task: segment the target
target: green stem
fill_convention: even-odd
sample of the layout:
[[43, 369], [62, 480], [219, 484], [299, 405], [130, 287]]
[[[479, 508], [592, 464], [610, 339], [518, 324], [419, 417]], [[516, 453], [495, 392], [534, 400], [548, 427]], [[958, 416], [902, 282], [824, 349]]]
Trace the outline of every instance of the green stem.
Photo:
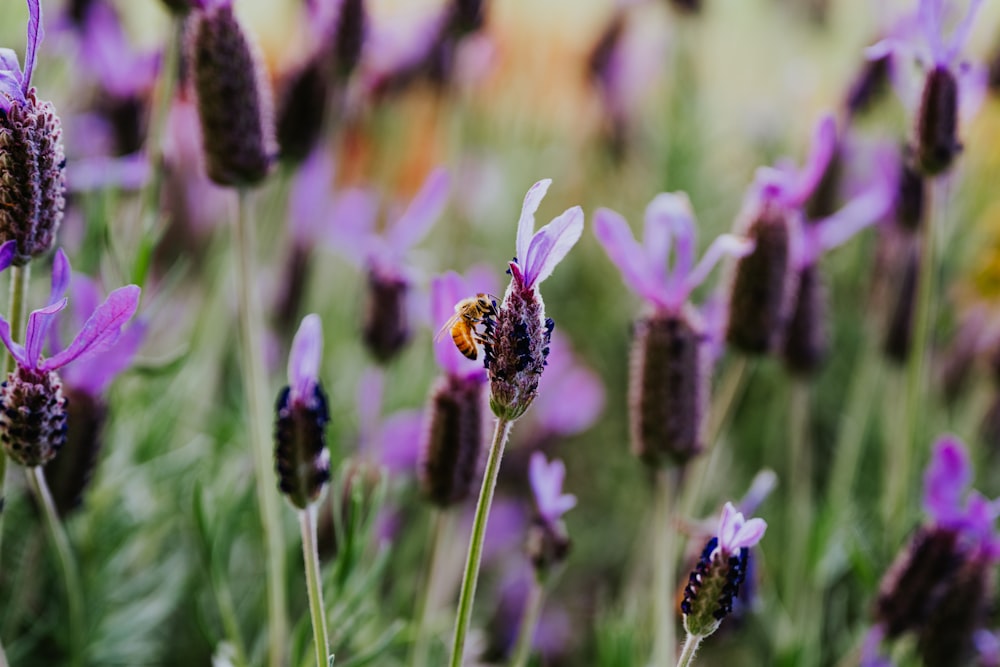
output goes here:
[[438, 584], [441, 555], [449, 539], [449, 526], [452, 513], [445, 509], [435, 509], [431, 529], [431, 537], [423, 596], [417, 619], [417, 629], [411, 661], [411, 667], [423, 667], [427, 664], [430, 647], [430, 620], [433, 615], [434, 597]]
[[330, 654], [329, 639], [322, 593], [322, 584], [317, 546], [315, 514], [316, 510], [313, 504], [304, 510], [299, 512], [303, 552], [312, 625], [313, 629], [316, 658], [318, 667], [328, 667]]
[[701, 636], [688, 634], [685, 641], [681, 654], [675, 667], [689, 667], [693, 662], [696, 653], [703, 639]]
[[483, 545], [488, 517], [495, 489], [504, 448], [513, 422], [507, 419], [498, 417], [496, 423], [480, 494], [478, 499], [469, 547], [460, 593], [450, 666], [462, 667], [466, 636], [471, 619], [471, 615], [480, 565]]
[[860, 362], [855, 364], [851, 385], [848, 391], [846, 411], [840, 421], [840, 427], [834, 449], [834, 461], [829, 485], [827, 506], [836, 512], [848, 510], [849, 505], [848, 500], [852, 498], [852, 493], [859, 460], [872, 409], [878, 395], [882, 378], [881, 374], [882, 364], [875, 354], [872, 346], [866, 337], [860, 357]]
[[889, 472], [887, 514], [887, 536], [894, 544], [907, 526], [910, 513], [905, 511], [910, 490], [915, 454], [924, 433], [926, 388], [926, 377], [931, 351], [931, 325], [935, 287], [936, 238], [939, 227], [943, 226], [946, 216], [947, 196], [945, 180], [939, 178], [930, 181], [931, 215], [921, 230], [920, 260], [913, 328], [913, 336], [906, 367], [905, 417], [902, 421], [902, 435], [894, 447], [897, 455]]
[[532, 580], [528, 598], [523, 611], [516, 644], [510, 667], [524, 667], [530, 657], [535, 631], [543, 606], [545, 594], [545, 585], [536, 575]]
[[255, 468], [256, 491], [265, 540], [269, 623], [269, 666], [280, 667], [284, 664], [285, 648], [287, 637], [286, 602], [283, 578], [285, 570], [278, 495], [273, 483], [272, 454], [268, 436], [269, 402], [265, 392], [266, 374], [262, 365], [260, 337], [262, 329], [255, 289], [253, 256], [254, 252], [254, 236], [247, 190], [239, 189], [238, 212], [234, 233], [237, 249], [237, 284], [241, 341], [240, 350], [252, 452]]
[[70, 664], [82, 666], [84, 654], [84, 633], [83, 596], [78, 566], [67, 537], [59, 518], [41, 467], [26, 468], [27, 480], [43, 512], [47, 528], [61, 568], [66, 589], [69, 616], [70, 654]]
[[653, 566], [653, 580], [654, 639], [652, 667], [668, 667], [673, 662], [676, 646], [673, 586], [676, 579], [676, 531], [674, 525], [674, 510], [678, 494], [680, 471], [676, 467], [658, 471], [656, 479], [657, 487], [656, 511], [652, 513], [655, 523], [650, 529], [655, 541], [655, 558]]
[[796, 634], [803, 652], [807, 654], [814, 649], [811, 632], [809, 601], [813, 598], [812, 581], [808, 565], [808, 547], [811, 542], [810, 535], [813, 519], [811, 442], [809, 437], [810, 387], [806, 382], [795, 378], [792, 382], [789, 421], [789, 466], [787, 474], [790, 480], [790, 527], [788, 561], [785, 567], [784, 593], [787, 605], [799, 630]]
[[[9, 309], [10, 332], [12, 336], [18, 337], [24, 325], [26, 310], [26, 295], [30, 274], [30, 263], [23, 266], [10, 266], [10, 286]], [[6, 497], [5, 496], [7, 471], [7, 458], [4, 450], [0, 447], [0, 547], [2, 547], [3, 523], [5, 512]], [[15, 358], [9, 353], [5, 358], [4, 377], [15, 369]]]

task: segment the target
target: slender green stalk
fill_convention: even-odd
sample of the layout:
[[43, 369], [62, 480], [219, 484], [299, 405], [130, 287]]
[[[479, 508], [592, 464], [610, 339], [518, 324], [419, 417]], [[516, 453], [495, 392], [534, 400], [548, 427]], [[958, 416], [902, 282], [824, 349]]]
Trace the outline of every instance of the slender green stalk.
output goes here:
[[652, 514], [655, 523], [650, 528], [651, 534], [655, 536], [655, 559], [653, 565], [653, 580], [654, 640], [651, 664], [655, 667], [661, 666], [668, 667], [673, 661], [676, 649], [674, 598], [673, 588], [676, 577], [676, 530], [674, 524], [674, 510], [678, 494], [680, 471], [676, 468], [659, 470], [656, 479], [657, 510]]
[[417, 631], [410, 663], [412, 667], [423, 667], [427, 664], [430, 645], [431, 632], [429, 628], [434, 611], [434, 598], [438, 583], [441, 555], [450, 536], [450, 522], [452, 513], [446, 509], [435, 509], [431, 524], [431, 536], [422, 601], [419, 609], [416, 627]]
[[82, 665], [84, 654], [84, 614], [83, 595], [78, 566], [49, 490], [41, 467], [26, 468], [27, 480], [43, 512], [47, 528], [61, 568], [66, 589], [69, 618], [70, 654], [70, 665]]
[[[812, 471], [811, 443], [809, 438], [810, 386], [803, 380], [795, 378], [792, 382], [789, 421], [789, 449], [788, 453], [790, 486], [789, 520], [790, 532], [788, 540], [788, 561], [783, 569], [785, 574], [784, 591], [787, 606], [797, 627], [796, 635], [804, 654], [809, 655], [816, 649], [811, 632], [811, 604], [814, 598], [813, 587], [808, 565], [808, 547], [811, 542], [810, 535], [813, 522]], [[811, 664], [811, 660], [802, 660], [807, 664]]]
[[528, 597], [523, 611], [516, 644], [511, 663], [511, 667], [525, 667], [530, 656], [536, 627], [543, 607], [545, 595], [545, 582], [541, 581], [534, 575]]
[[930, 193], [932, 214], [921, 229], [920, 264], [913, 327], [913, 336], [906, 367], [905, 416], [902, 422], [902, 435], [895, 445], [896, 455], [889, 471], [887, 514], [888, 525], [887, 536], [894, 544], [908, 525], [907, 501], [911, 488], [912, 471], [916, 451], [924, 432], [927, 370], [931, 353], [931, 327], [936, 277], [936, 239], [939, 227], [944, 226], [947, 204], [947, 193], [944, 178], [931, 179]]
[[468, 553], [461, 586], [450, 666], [461, 667], [466, 637], [471, 619], [471, 615], [480, 566], [483, 545], [488, 517], [495, 489], [504, 448], [513, 422], [504, 418], [497, 418], [481, 489], [477, 504]]
[[316, 658], [318, 667], [328, 667], [330, 653], [329, 638], [322, 592], [322, 584], [316, 534], [315, 506], [311, 505], [299, 513], [303, 552], [312, 625], [313, 629]]
[[[30, 263], [23, 266], [10, 266], [10, 282], [9, 313], [10, 329], [12, 336], [20, 337], [20, 333], [24, 325], [26, 310], [26, 295], [30, 274]], [[3, 521], [5, 514], [4, 509], [6, 501], [5, 495], [7, 471], [7, 458], [4, 450], [0, 447], [0, 547], [2, 547]], [[4, 376], [15, 369], [15, 358], [8, 353], [5, 360]]]
[[694, 635], [688, 634], [685, 641], [681, 654], [675, 667], [689, 667], [693, 662], [696, 653], [701, 643], [704, 638], [698, 635]]
[[0, 643], [0, 667], [9, 667], [9, 664], [2, 646]]
[[287, 635], [286, 602], [283, 578], [285, 569], [279, 508], [279, 497], [273, 483], [272, 454], [268, 436], [269, 403], [265, 392], [266, 374], [262, 365], [260, 336], [262, 327], [258, 310], [253, 267], [254, 237], [247, 190], [239, 189], [238, 212], [234, 234], [237, 247], [237, 284], [241, 341], [240, 350], [249, 428], [250, 446], [254, 460], [256, 489], [265, 541], [269, 621], [269, 666], [280, 667], [284, 664]]
[[851, 383], [847, 396], [847, 407], [840, 421], [840, 427], [834, 449], [834, 458], [828, 493], [827, 507], [840, 511], [848, 509], [847, 499], [850, 499], [865, 436], [873, 407], [881, 385], [883, 365], [874, 352], [873, 346], [866, 339], [859, 360], [855, 365]]

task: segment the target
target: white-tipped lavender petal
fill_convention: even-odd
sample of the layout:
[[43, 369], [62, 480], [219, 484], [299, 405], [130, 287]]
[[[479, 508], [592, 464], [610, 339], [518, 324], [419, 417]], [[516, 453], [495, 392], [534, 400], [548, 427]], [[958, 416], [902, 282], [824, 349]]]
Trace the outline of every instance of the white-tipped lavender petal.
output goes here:
[[582, 234], [584, 223], [584, 213], [578, 205], [567, 210], [561, 215], [543, 227], [534, 235], [529, 246], [527, 260], [525, 264], [525, 280], [528, 285], [537, 285], [546, 279], [553, 271], [579, 239]]
[[43, 346], [49, 329], [54, 320], [56, 315], [66, 307], [68, 301], [66, 297], [43, 308], [33, 311], [28, 318], [25, 337], [25, 356], [29, 363], [28, 368], [36, 368], [39, 363]]
[[440, 216], [448, 201], [451, 185], [449, 172], [443, 168], [437, 168], [428, 177], [420, 190], [402, 215], [390, 228], [387, 235], [387, 242], [395, 252], [404, 252], [422, 239]]
[[532, 186], [526, 194], [523, 203], [518, 225], [516, 239], [516, 251], [518, 260], [522, 266], [527, 266], [527, 255], [534, 231], [535, 220], [534, 215], [552, 183], [552, 179], [543, 179]]
[[293, 340], [288, 361], [288, 376], [291, 393], [291, 402], [296, 402], [310, 399], [317, 381], [323, 346], [323, 335], [321, 318], [316, 314], [310, 314], [304, 317]]
[[622, 216], [616, 212], [605, 208], [598, 208], [594, 215], [594, 228], [596, 236], [611, 260], [620, 271], [626, 284], [634, 291], [644, 298], [658, 302], [663, 299], [662, 291], [658, 289], [645, 253], [642, 247], [634, 238], [628, 224]]

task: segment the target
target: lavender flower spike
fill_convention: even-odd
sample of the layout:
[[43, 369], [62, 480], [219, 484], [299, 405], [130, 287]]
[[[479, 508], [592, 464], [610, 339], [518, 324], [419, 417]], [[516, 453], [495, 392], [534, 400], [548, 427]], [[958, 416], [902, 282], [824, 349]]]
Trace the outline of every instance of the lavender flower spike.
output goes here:
[[328, 400], [318, 378], [323, 341], [321, 320], [315, 313], [304, 317], [293, 341], [288, 363], [289, 384], [279, 394], [276, 407], [275, 440], [275, 466], [281, 490], [296, 508], [303, 510], [319, 499], [329, 480], [329, 452], [326, 446], [326, 427], [329, 421]]
[[684, 617], [684, 626], [689, 635], [701, 638], [711, 635], [719, 626], [722, 620], [732, 609], [732, 604], [746, 575], [748, 550], [762, 539], [767, 526], [765, 521], [756, 517], [748, 520], [728, 501], [721, 514], [717, 536], [709, 540], [694, 571], [690, 576], [681, 607]]
[[[65, 308], [67, 301], [63, 296], [68, 286], [70, 273], [69, 263], [61, 249], [55, 256], [51, 292], [48, 305], [31, 313], [28, 320], [24, 346], [13, 342], [9, 323], [0, 316], [0, 337], [18, 364], [0, 387], [0, 437], [8, 456], [28, 468], [43, 465], [54, 457], [66, 440], [66, 402], [57, 370], [74, 361], [85, 359], [111, 347], [119, 337], [122, 327], [136, 311], [141, 289], [134, 285], [122, 287], [112, 292], [104, 302], [94, 310], [70, 345], [47, 359], [42, 357], [42, 348], [48, 332], [58, 313]], [[0, 248], [0, 271], [6, 269], [15, 257], [15, 241], [9, 241]]]
[[562, 487], [565, 474], [565, 466], [561, 460], [556, 459], [551, 462], [546, 462], [544, 454], [537, 451], [532, 454], [529, 466], [529, 479], [534, 495], [537, 512], [537, 516], [530, 529], [527, 544], [527, 551], [539, 578], [543, 578], [552, 567], [564, 561], [568, 555], [571, 543], [561, 516], [576, 505], [577, 499], [573, 494], [562, 494]]

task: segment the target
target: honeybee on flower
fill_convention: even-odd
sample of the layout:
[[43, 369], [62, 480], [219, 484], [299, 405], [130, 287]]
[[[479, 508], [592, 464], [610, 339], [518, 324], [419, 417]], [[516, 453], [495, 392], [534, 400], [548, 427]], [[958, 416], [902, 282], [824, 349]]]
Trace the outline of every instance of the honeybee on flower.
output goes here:
[[[438, 340], [448, 329], [458, 351], [471, 360], [475, 360], [478, 355], [478, 345], [489, 342], [491, 337], [495, 318], [497, 314], [497, 298], [487, 293], [480, 293], [475, 296], [463, 299], [455, 305], [455, 312], [442, 326], [434, 340]], [[478, 325], [483, 325], [482, 333], [477, 329]]]

